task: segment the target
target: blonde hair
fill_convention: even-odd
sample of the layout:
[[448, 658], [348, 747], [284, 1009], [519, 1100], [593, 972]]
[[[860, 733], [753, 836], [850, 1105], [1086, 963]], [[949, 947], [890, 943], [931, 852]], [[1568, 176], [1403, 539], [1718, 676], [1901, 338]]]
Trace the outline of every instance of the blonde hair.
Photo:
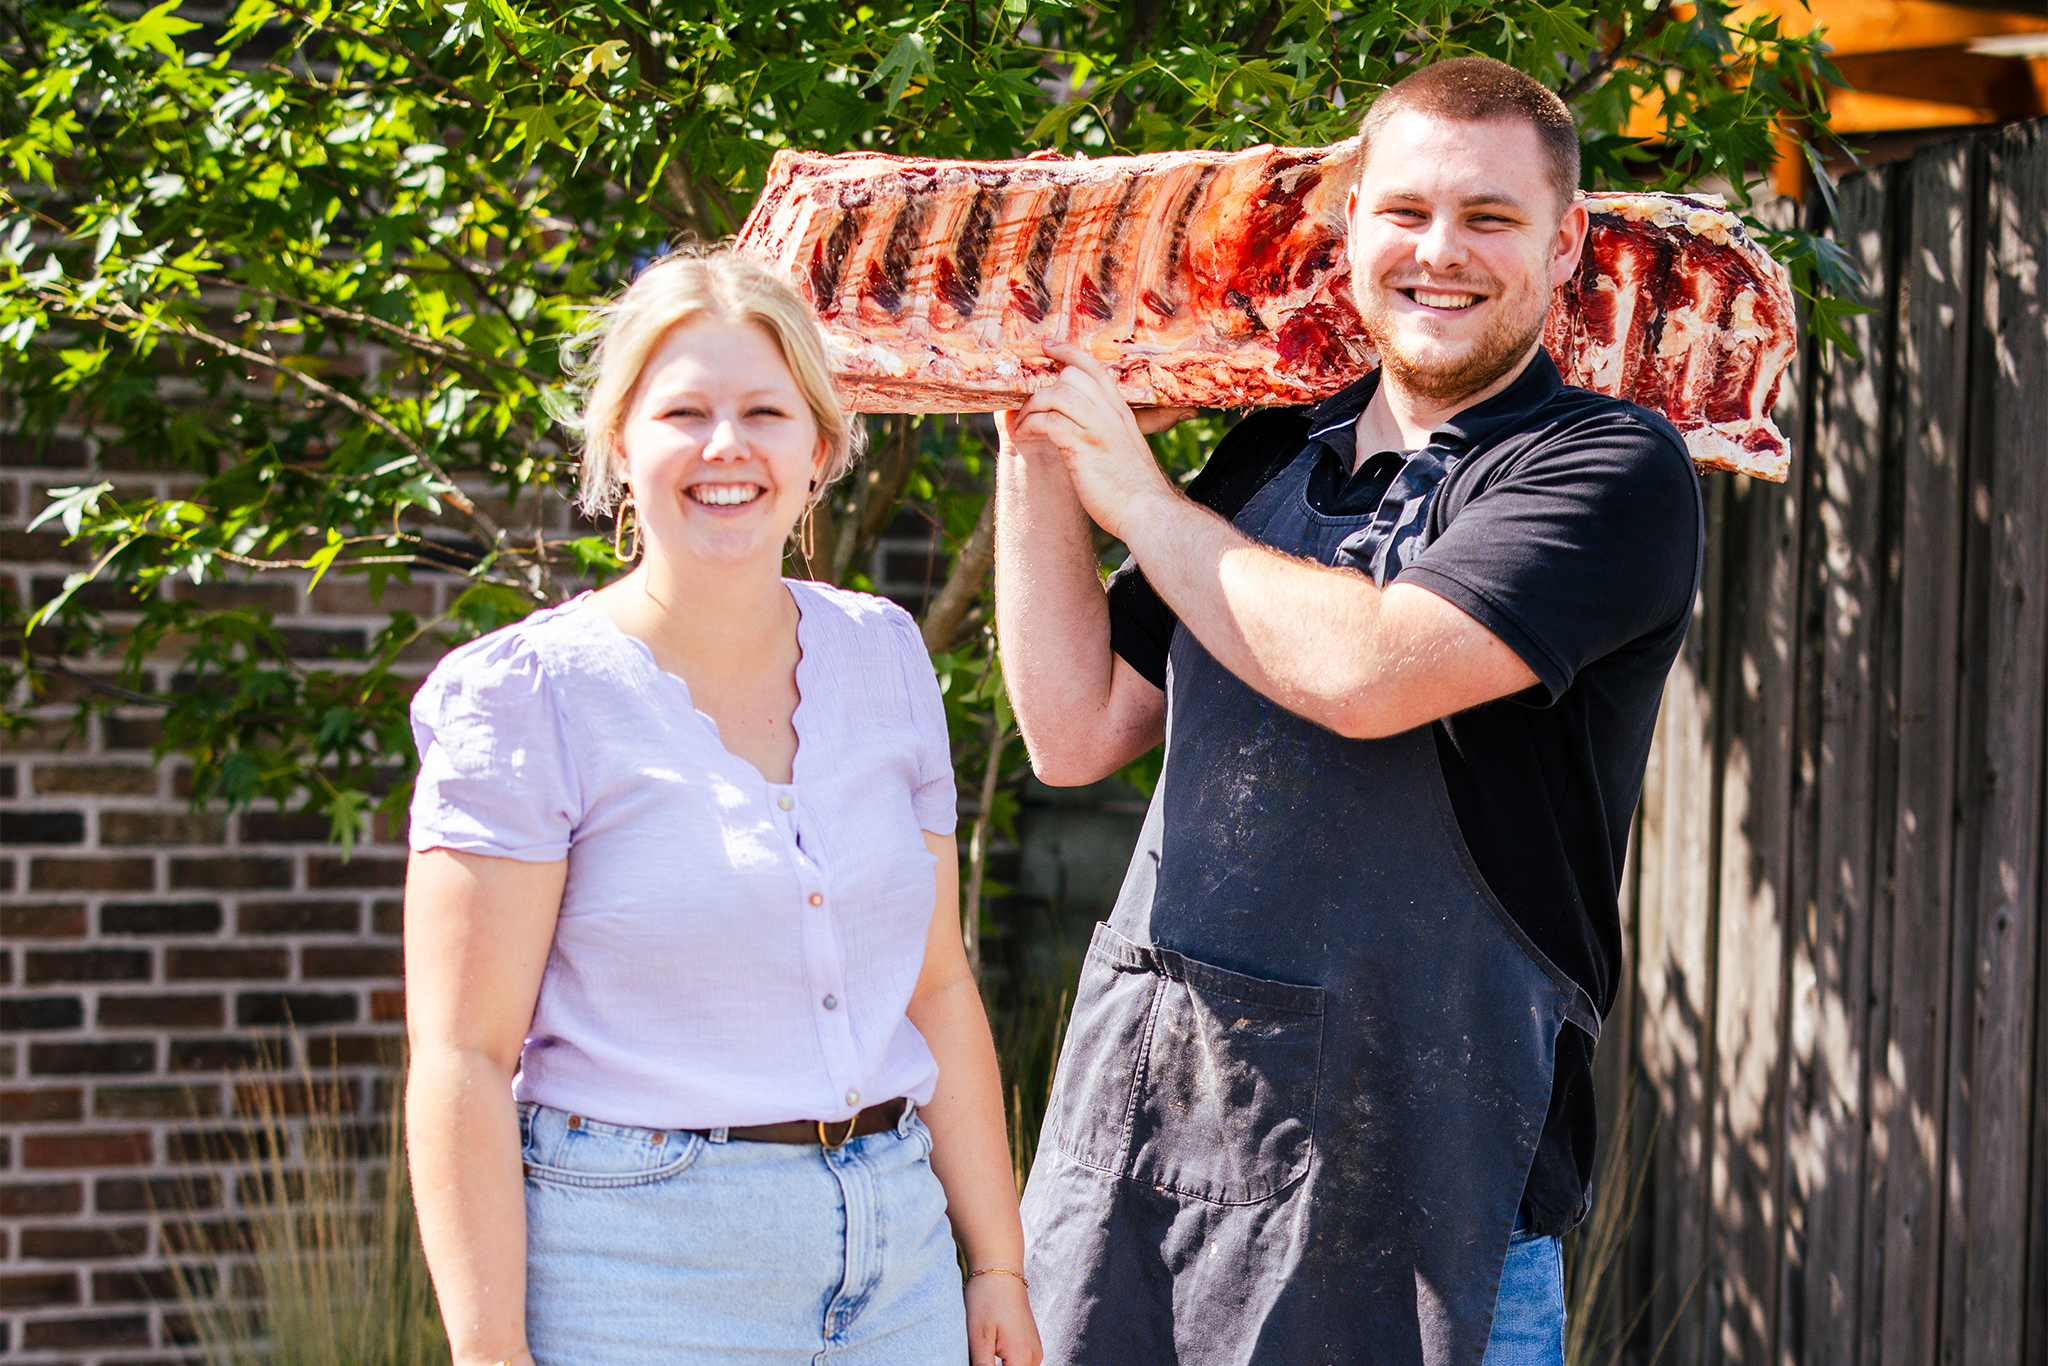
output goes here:
[[622, 487], [615, 447], [616, 434], [648, 361], [673, 329], [706, 318], [760, 325], [774, 340], [829, 449], [813, 502], [852, 464], [864, 442], [865, 431], [841, 409], [832, 385], [821, 338], [811, 310], [785, 279], [763, 266], [725, 249], [696, 254], [676, 253], [645, 269], [620, 295], [592, 310], [588, 322], [564, 348], [564, 367], [582, 400], [581, 414], [563, 424], [582, 435], [579, 505], [588, 516], [610, 515]]

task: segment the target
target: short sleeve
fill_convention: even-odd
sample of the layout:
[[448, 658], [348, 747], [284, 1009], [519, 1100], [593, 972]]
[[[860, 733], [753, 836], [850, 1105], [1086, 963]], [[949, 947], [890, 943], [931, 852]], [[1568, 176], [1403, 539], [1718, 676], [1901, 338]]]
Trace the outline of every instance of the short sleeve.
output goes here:
[[409, 817], [409, 844], [415, 850], [441, 849], [539, 863], [566, 858], [581, 805], [559, 707], [538, 653], [515, 627], [472, 643], [447, 657], [414, 695], [410, 718], [421, 762]]
[[905, 611], [893, 613], [908, 696], [914, 737], [916, 774], [912, 802], [921, 829], [938, 835], [953, 834], [958, 822], [956, 789], [943, 699], [923, 641], [913, 619]]
[[1107, 586], [1112, 651], [1155, 686], [1164, 690], [1171, 642], [1177, 618], [1152, 587], [1133, 557], [1128, 559], [1110, 575]]
[[1696, 473], [1674, 431], [1637, 418], [1623, 416], [1590, 423], [1542, 442], [1463, 504], [1438, 536], [1396, 578], [1442, 596], [1479, 622], [1524, 659], [1554, 703], [1569, 687], [1580, 669], [1645, 637], [1660, 637], [1690, 612], [1703, 542], [1702, 502]]
[[[1305, 408], [1278, 408], [1255, 411], [1231, 428], [1186, 490], [1192, 500], [1226, 518], [1234, 518], [1267, 482], [1285, 468], [1302, 447], [1306, 431]], [[1165, 688], [1168, 656], [1177, 618], [1143, 574], [1134, 557], [1111, 573], [1107, 585], [1112, 651], [1158, 688]]]

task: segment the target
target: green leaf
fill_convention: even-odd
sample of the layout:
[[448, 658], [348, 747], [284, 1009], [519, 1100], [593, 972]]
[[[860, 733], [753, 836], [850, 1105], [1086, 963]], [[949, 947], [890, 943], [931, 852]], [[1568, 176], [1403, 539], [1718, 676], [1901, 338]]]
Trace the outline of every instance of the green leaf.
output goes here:
[[345, 539], [337, 530], [330, 528], [327, 533], [327, 543], [306, 561], [306, 567], [314, 571], [306, 586], [308, 594], [318, 585], [347, 543]]
[[928, 81], [936, 75], [936, 67], [921, 31], [912, 28], [898, 39], [877, 67], [864, 88], [870, 88], [886, 79], [888, 83], [886, 94], [886, 107], [892, 112], [905, 93], [911, 80], [920, 75]]
[[365, 791], [348, 788], [336, 788], [329, 795], [323, 809], [330, 822], [329, 840], [338, 846], [341, 859], [346, 863], [351, 857], [355, 844], [369, 835], [373, 798]]
[[165, 0], [126, 26], [125, 35], [135, 45], [155, 50], [168, 58], [179, 59], [181, 55], [177, 46], [172, 40], [178, 36], [195, 31], [201, 27], [199, 22], [177, 18], [175, 12], [183, 6], [184, 0]]
[[74, 540], [80, 535], [84, 518], [97, 512], [99, 500], [112, 490], [113, 485], [107, 481], [88, 486], [71, 486], [49, 490], [51, 501], [28, 523], [27, 530], [33, 531], [52, 519], [60, 519], [68, 539]]

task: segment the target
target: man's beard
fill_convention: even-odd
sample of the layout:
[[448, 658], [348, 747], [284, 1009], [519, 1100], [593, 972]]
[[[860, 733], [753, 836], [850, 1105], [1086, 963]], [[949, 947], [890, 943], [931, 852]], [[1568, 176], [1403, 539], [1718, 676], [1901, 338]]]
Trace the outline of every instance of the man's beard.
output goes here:
[[[1440, 405], [1449, 405], [1484, 390], [1517, 367], [1541, 338], [1548, 310], [1529, 323], [1520, 322], [1509, 308], [1501, 307], [1494, 323], [1460, 354], [1445, 362], [1423, 362], [1398, 350], [1399, 331], [1389, 309], [1383, 306], [1360, 309], [1365, 333], [1379, 356], [1385, 373], [1410, 392]], [[1455, 285], [1432, 285], [1448, 293], [1457, 290]], [[1496, 294], [1492, 301], [1503, 306], [1507, 301]]]

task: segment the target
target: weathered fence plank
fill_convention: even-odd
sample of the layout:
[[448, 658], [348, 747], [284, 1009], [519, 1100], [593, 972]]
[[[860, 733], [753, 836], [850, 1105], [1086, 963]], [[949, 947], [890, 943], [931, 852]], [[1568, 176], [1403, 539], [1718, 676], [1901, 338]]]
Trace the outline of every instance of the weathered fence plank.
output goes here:
[[[1656, 1267], [1648, 1334], [1676, 1361], [1701, 1362], [1712, 1318], [1706, 1301], [1708, 1176], [1711, 1159], [1714, 933], [1718, 831], [1718, 740], [1711, 684], [1718, 671], [1722, 554], [1720, 538], [1711, 538], [1693, 625], [1667, 684], [1656, 740], [1660, 820], [1644, 837], [1658, 842], [1656, 885], [1644, 881], [1638, 988], [1643, 1002], [1644, 1066], [1659, 1099], [1653, 1172], [1653, 1259]], [[1727, 477], [1707, 479], [1709, 526], [1719, 525], [1726, 512]]]
[[1881, 747], [1879, 652], [1884, 618], [1887, 444], [1895, 356], [1894, 173], [1858, 177], [1842, 187], [1837, 240], [1861, 272], [1871, 312], [1848, 322], [1860, 356], [1824, 355], [1810, 385], [1814, 407], [1808, 468], [1810, 553], [1807, 558], [1813, 669], [1801, 686], [1814, 710], [1810, 743], [1812, 823], [1792, 952], [1787, 1119], [1786, 1280], [1779, 1360], [1812, 1366], [1856, 1366], [1860, 1361], [1866, 1107], [1872, 923], [1879, 905], [1874, 885], [1888, 848], [1889, 820], [1872, 819]]
[[1923, 1366], [1937, 1358], [1947, 1043], [1956, 760], [1958, 608], [1961, 576], [1963, 439], [1968, 419], [1968, 367], [1974, 150], [1970, 143], [1951, 143], [1918, 154], [1910, 170], [1910, 233], [1901, 335], [1904, 504], [1899, 548], [1901, 620], [1897, 805], [1889, 967], [1891, 998], [1881, 1084], [1873, 1087], [1872, 1119], [1884, 1169], [1883, 1220], [1875, 1228], [1882, 1264], [1876, 1297], [1868, 1301], [1864, 1331], [1877, 1339], [1876, 1361], [1888, 1366]]
[[1973, 680], [1980, 689], [1970, 789], [1964, 793], [1963, 822], [1974, 843], [1968, 898], [1958, 901], [1957, 976], [1960, 986], [1951, 1029], [1953, 1103], [1946, 1165], [1957, 1185], [1944, 1263], [1944, 1357], [1960, 1366], [2002, 1366], [2015, 1360], [2025, 1327], [2024, 1285], [2032, 1076], [2042, 816], [2044, 663], [2048, 655], [2048, 473], [2048, 337], [2039, 289], [2048, 254], [2048, 149], [2037, 126], [2011, 130], [1987, 149], [1986, 252], [1978, 373], [1984, 399], [1973, 443], [1985, 459], [1971, 513], [1982, 526], [1984, 652]]
[[[1715, 1086], [1711, 1182], [1713, 1271], [1718, 1317], [1718, 1359], [1730, 1363], [1767, 1362], [1777, 1340], [1783, 1126], [1784, 949], [1790, 881], [1794, 715], [1797, 696], [1802, 484], [1796, 480], [1779, 485], [1744, 480], [1731, 488], [1726, 507], [1727, 553], [1722, 672], [1718, 682], [1727, 729], [1720, 763], [1722, 789], [1715, 989]], [[1796, 398], [1781, 406], [1780, 422], [1798, 431]]]

